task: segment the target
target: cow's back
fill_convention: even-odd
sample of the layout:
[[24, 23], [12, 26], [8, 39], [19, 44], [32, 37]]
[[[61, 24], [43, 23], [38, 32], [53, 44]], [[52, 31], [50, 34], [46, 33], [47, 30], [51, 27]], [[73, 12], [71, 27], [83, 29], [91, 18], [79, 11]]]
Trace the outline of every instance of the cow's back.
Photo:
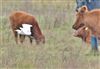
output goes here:
[[15, 26], [19, 26], [26, 23], [29, 24], [33, 25], [33, 24], [37, 23], [36, 22], [35, 18], [31, 15], [25, 12], [19, 11], [15, 11], [17, 12], [13, 12], [10, 16], [10, 20], [12, 25]]

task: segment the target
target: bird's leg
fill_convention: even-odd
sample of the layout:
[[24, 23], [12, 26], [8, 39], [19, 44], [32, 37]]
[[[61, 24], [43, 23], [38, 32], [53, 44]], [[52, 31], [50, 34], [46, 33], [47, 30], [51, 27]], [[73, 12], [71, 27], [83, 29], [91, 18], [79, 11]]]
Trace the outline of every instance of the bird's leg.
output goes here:
[[25, 39], [25, 35], [19, 35], [20, 39], [20, 41], [22, 44]]
[[29, 36], [30, 43], [32, 44], [33, 38], [32, 36]]

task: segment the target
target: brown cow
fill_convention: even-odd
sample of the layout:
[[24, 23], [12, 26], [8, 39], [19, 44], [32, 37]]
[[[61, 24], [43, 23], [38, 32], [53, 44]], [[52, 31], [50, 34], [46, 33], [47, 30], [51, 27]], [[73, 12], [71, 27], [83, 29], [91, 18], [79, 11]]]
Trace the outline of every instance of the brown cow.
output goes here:
[[87, 28], [89, 27], [84, 26], [80, 28], [74, 32], [74, 36], [77, 37], [81, 38], [83, 41], [89, 44], [90, 44], [91, 38], [91, 31]]
[[73, 28], [77, 30], [78, 29], [84, 25], [86, 26], [91, 30], [92, 34], [93, 34], [98, 37], [100, 38], [100, 9], [96, 9], [89, 11], [88, 11], [86, 6], [83, 6], [77, 14], [76, 17], [77, 15], [75, 23], [73, 26]]
[[[16, 43], [18, 43], [18, 35], [16, 31], [15, 30], [19, 28], [22, 24], [28, 24], [32, 25], [32, 32], [31, 30], [32, 34], [31, 36], [35, 38], [37, 44], [41, 43], [39, 42], [45, 43], [45, 38], [40, 29], [38, 25], [38, 23], [35, 18], [35, 17], [30, 14], [29, 14], [25, 12], [19, 11], [15, 11], [17, 12], [13, 12], [10, 16], [9, 19], [10, 17], [10, 21], [11, 25], [14, 35]], [[25, 35], [20, 35], [20, 41], [22, 44], [25, 38]], [[30, 43], [32, 43], [32, 38], [30, 38]]]

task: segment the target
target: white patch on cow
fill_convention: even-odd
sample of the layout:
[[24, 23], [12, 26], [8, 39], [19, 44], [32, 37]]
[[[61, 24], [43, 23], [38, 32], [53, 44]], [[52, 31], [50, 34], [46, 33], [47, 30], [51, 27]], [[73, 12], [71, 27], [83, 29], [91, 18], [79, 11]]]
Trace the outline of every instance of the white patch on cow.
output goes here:
[[22, 27], [18, 27], [21, 29], [19, 30], [20, 29], [15, 30], [18, 34], [27, 35], [31, 35], [32, 33], [31, 34], [31, 29], [32, 25], [26, 24], [22, 24]]

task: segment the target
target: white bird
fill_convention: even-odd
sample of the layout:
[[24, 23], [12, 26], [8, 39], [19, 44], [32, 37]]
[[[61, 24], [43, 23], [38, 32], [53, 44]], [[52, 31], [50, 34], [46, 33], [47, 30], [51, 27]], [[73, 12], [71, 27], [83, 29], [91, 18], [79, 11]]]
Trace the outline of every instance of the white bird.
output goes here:
[[19, 30], [20, 29], [15, 30], [18, 34], [27, 35], [31, 35], [31, 29], [32, 25], [26, 24], [22, 24], [22, 27], [18, 27], [21, 29]]

